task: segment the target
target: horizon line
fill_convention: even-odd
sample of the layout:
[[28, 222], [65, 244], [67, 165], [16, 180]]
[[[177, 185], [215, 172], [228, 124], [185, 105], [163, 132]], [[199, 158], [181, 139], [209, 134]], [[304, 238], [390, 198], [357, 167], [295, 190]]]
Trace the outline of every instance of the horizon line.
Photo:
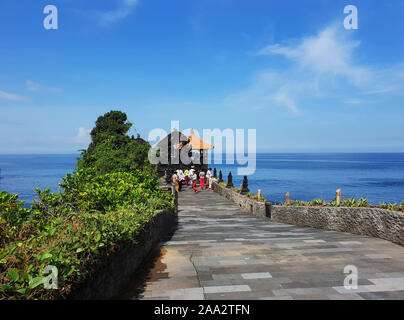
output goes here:
[[[300, 151], [282, 151], [284, 152], [277, 151], [271, 152], [267, 151], [265, 152], [257, 152], [254, 154], [404, 154], [404, 151], [354, 151], [356, 152], [350, 151], [306, 151], [308, 152]], [[65, 153], [0, 153], [0, 156], [15, 156], [24, 155], [31, 156], [40, 155], [44, 156], [49, 155], [76, 155], [80, 157], [81, 153], [71, 153], [67, 152]], [[234, 153], [229, 155], [242, 155], [246, 156], [248, 153]], [[228, 155], [227, 153], [220, 153], [223, 155]]]

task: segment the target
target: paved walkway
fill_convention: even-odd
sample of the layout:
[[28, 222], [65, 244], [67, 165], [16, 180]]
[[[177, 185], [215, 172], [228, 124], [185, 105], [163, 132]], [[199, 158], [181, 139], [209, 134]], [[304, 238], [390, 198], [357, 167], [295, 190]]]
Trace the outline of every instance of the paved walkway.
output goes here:
[[[127, 291], [123, 297], [134, 299], [247, 299], [404, 299], [404, 248], [386, 241], [374, 238], [330, 231], [299, 227], [271, 222], [269, 219], [256, 217], [244, 212], [232, 203], [212, 191], [202, 191], [196, 195], [188, 189], [179, 195], [179, 217], [178, 228], [170, 240], [162, 244], [161, 251], [150, 261], [149, 269], [145, 270], [143, 279]], [[358, 268], [359, 283], [358, 290], [345, 290], [344, 285], [344, 267], [348, 265], [354, 265]]]

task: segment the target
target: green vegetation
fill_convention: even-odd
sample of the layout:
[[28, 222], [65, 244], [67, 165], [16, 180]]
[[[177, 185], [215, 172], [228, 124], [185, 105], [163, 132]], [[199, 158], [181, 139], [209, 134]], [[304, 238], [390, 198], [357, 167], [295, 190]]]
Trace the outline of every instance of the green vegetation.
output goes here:
[[381, 203], [378, 205], [373, 205], [368, 202], [368, 200], [363, 198], [359, 199], [349, 198], [351, 199], [344, 199], [338, 206], [335, 199], [327, 203], [326, 201], [321, 199], [317, 199], [312, 201], [290, 201], [290, 204], [284, 203], [280, 204], [283, 206], [313, 206], [324, 207], [328, 206], [335, 207], [362, 207], [377, 208], [390, 210], [395, 211], [404, 211], [404, 201], [399, 205], [396, 203]]
[[145, 170], [154, 173], [155, 168], [148, 162], [148, 152], [150, 148], [150, 144], [146, 142], [141, 142], [135, 139], [131, 139], [127, 134], [132, 125], [127, 119], [126, 114], [120, 111], [111, 111], [98, 118], [94, 127], [91, 132], [91, 142], [87, 150], [83, 150], [77, 164], [77, 169], [81, 169], [94, 168], [98, 174], [103, 174], [118, 171], [133, 171], [139, 169]]
[[260, 202], [266, 202], [269, 201], [265, 198], [264, 197], [258, 198], [258, 195], [254, 195], [254, 194], [250, 192], [246, 194], [248, 195], [247, 196], [252, 199], [255, 200], [259, 201]]
[[[57, 193], [51, 193], [49, 189], [41, 190], [37, 189], [38, 200], [28, 209], [24, 208], [24, 203], [18, 200], [18, 195], [11, 195], [6, 192], [0, 192], [0, 299], [56, 299], [67, 298], [74, 289], [84, 281], [112, 254], [121, 248], [133, 244], [144, 226], [162, 209], [174, 209], [173, 196], [162, 191], [158, 186], [157, 175], [153, 174], [153, 167], [147, 163], [147, 144], [142, 144], [124, 135], [131, 126], [126, 121], [126, 114], [113, 111], [98, 119], [96, 125], [92, 132], [92, 143], [79, 160], [76, 171], [67, 175], [60, 184], [61, 191]], [[56, 266], [58, 271], [58, 290], [46, 290], [43, 285], [45, 280], [44, 268], [49, 265]], [[116, 147], [108, 162], [108, 153], [113, 145]], [[130, 154], [132, 148], [140, 151], [134, 155]], [[97, 156], [104, 157], [100, 162]]]
[[[72, 174], [68, 174], [60, 184], [62, 191], [58, 193], [50, 193], [49, 189], [41, 191], [37, 189], [40, 202], [34, 203], [33, 208], [38, 210], [44, 215], [56, 215], [61, 213], [74, 212], [108, 212], [128, 208], [135, 204], [144, 203], [153, 205], [157, 209], [161, 209], [166, 207], [170, 204], [171, 196], [161, 192], [157, 182], [156, 176], [151, 176], [147, 173], [139, 170], [132, 172], [117, 172], [101, 175], [97, 175], [95, 169], [81, 169]], [[160, 207], [156, 206], [156, 198], [166, 201], [161, 203]]]
[[[258, 198], [258, 195], [254, 195], [254, 194], [250, 192], [246, 194], [247, 197], [254, 200], [261, 202], [266, 202], [269, 201], [265, 198], [264, 197]], [[241, 194], [241, 190], [238, 188], [232, 187], [231, 190], [233, 191]], [[220, 183], [218, 184], [226, 188], [226, 184], [224, 183]]]

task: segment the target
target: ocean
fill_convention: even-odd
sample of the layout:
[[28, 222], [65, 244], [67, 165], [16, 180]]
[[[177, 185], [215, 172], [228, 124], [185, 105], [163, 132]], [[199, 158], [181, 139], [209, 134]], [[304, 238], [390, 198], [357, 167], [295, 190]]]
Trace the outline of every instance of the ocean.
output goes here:
[[[264, 197], [275, 203], [284, 202], [286, 192], [290, 192], [291, 199], [307, 201], [320, 198], [328, 201], [334, 199], [336, 190], [340, 188], [344, 197], [367, 198], [371, 203], [388, 202], [398, 203], [404, 200], [404, 153], [328, 153], [320, 154], [286, 153], [280, 154], [262, 153], [257, 155], [256, 171], [254, 175], [248, 177], [250, 191], [256, 194], [258, 189], [262, 190]], [[53, 191], [59, 191], [57, 183], [69, 172], [73, 172], [78, 154], [68, 155], [0, 155], [0, 190], [20, 194], [19, 199], [28, 203], [32, 202], [35, 197], [35, 188], [43, 189], [48, 187]], [[234, 187], [239, 187], [243, 180], [243, 176], [237, 176], [237, 165], [210, 165], [222, 171], [224, 180], [227, 180], [228, 173], [232, 171]]]

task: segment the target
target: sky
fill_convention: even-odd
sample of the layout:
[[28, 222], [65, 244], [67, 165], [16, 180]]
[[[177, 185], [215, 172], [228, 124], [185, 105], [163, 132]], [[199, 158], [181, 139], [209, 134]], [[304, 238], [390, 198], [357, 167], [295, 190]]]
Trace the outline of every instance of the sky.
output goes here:
[[[112, 110], [123, 110], [134, 125], [130, 133], [148, 137], [150, 130], [161, 128], [169, 132], [172, 120], [180, 121], [180, 129], [195, 128], [200, 132], [204, 129], [257, 129], [257, 152], [404, 152], [404, 36], [404, 1], [400, 0], [298, 0], [176, 0], [172, 1], [150, 0], [45, 0], [2, 0], [0, 6], [0, 154], [48, 153], [74, 153], [88, 145], [88, 134], [98, 116]], [[53, 4], [58, 8], [58, 30], [44, 29], [44, 7]], [[352, 4], [358, 9], [358, 29], [344, 29], [344, 7]]]

